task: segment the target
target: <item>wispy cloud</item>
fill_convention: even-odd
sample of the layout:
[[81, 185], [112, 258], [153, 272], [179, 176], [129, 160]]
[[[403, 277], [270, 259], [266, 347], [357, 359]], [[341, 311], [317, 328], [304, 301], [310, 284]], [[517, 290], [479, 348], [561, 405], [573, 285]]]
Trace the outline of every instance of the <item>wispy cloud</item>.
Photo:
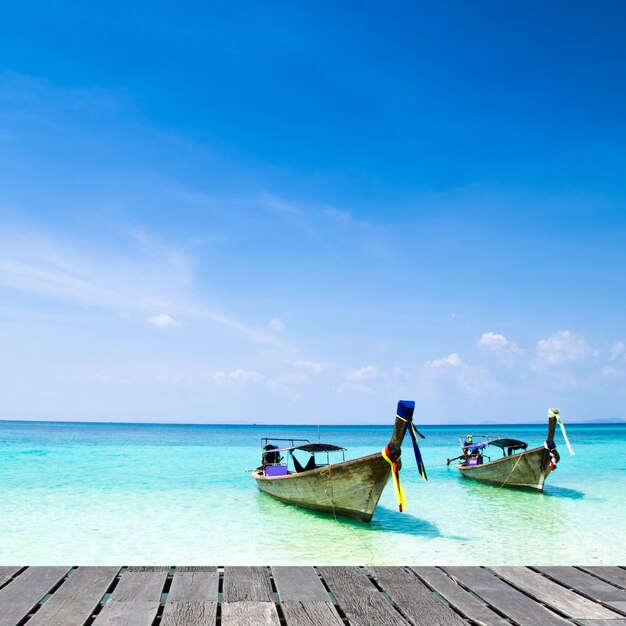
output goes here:
[[307, 360], [298, 360], [293, 363], [294, 368], [300, 369], [312, 374], [319, 374], [332, 369], [336, 366], [332, 363]]
[[133, 232], [128, 236], [123, 249], [117, 248], [88, 247], [30, 230], [4, 228], [0, 234], [0, 287], [82, 307], [95, 307], [110, 311], [117, 315], [127, 315], [131, 312], [149, 313], [149, 323], [163, 327], [178, 325], [177, 317], [191, 317], [201, 319], [224, 326], [256, 342], [281, 346], [273, 335], [206, 307], [197, 302], [190, 290], [193, 285], [192, 261], [179, 249], [161, 244], [142, 231]]
[[221, 371], [216, 372], [213, 377], [213, 381], [218, 385], [225, 385], [238, 383], [242, 384], [251, 383], [257, 383], [263, 381], [266, 377], [262, 374], [256, 371], [241, 369], [238, 369], [227, 372]]
[[371, 380], [378, 377], [380, 373], [379, 368], [374, 365], [370, 364], [369, 365], [353, 370], [346, 372], [345, 375], [346, 380], [351, 381], [360, 381]]
[[386, 258], [393, 252], [394, 247], [386, 242], [383, 229], [378, 225], [359, 219], [350, 211], [326, 204], [314, 201], [294, 201], [283, 198], [275, 194], [264, 191], [259, 193], [258, 199], [260, 204], [290, 225], [312, 239], [319, 241], [338, 243], [343, 246], [350, 246], [378, 258]]

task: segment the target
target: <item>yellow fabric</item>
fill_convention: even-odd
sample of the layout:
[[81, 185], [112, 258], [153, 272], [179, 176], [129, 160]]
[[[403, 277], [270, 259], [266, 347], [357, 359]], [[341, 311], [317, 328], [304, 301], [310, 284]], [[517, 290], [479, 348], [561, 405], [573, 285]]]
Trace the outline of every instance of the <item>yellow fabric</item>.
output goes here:
[[402, 511], [406, 508], [407, 504], [405, 496], [398, 472], [396, 463], [392, 461], [386, 453], [384, 448], [381, 453], [383, 457], [391, 466], [394, 484], [394, 488], [400, 511]]

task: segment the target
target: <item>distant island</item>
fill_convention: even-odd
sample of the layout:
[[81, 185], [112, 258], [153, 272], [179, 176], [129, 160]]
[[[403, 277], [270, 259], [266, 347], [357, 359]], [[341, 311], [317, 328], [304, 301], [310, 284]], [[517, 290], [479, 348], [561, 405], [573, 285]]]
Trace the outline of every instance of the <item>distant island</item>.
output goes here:
[[607, 418], [602, 418], [589, 420], [585, 420], [578, 423], [587, 424], [622, 424], [626, 423], [626, 419], [619, 417], [609, 417]]

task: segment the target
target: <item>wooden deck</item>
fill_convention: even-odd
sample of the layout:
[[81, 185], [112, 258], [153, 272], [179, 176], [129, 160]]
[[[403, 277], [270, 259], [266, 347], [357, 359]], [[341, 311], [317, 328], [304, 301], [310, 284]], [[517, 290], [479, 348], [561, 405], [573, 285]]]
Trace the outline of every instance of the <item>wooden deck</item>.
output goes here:
[[514, 624], [524, 626], [611, 626], [626, 625], [626, 568], [616, 567], [192, 567], [0, 567], [0, 626], [157, 626], [266, 626], [455, 626], [470, 625], [503, 626]]

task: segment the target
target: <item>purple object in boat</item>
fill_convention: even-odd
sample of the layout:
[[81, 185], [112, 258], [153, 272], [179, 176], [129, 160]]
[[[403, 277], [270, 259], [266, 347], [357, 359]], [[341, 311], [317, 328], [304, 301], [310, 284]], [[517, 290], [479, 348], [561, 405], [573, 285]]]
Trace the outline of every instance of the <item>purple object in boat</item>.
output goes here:
[[470, 466], [476, 466], [481, 464], [482, 460], [482, 458], [478, 457], [469, 457], [467, 461], [467, 465]]
[[266, 465], [264, 469], [265, 469], [265, 475], [268, 477], [278, 476], [282, 476], [287, 475], [287, 467], [283, 465], [274, 466], [272, 465]]

